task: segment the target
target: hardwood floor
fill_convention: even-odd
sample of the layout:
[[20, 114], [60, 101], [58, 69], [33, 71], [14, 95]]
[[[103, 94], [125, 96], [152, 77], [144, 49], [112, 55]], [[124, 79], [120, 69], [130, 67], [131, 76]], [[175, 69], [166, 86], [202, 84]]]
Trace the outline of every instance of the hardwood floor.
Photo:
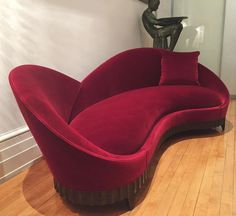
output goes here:
[[63, 202], [59, 196], [55, 191], [52, 184], [53, 180], [51, 175], [44, 160], [41, 161], [12, 179], [0, 186], [0, 216], [5, 216], [9, 215], [13, 216], [42, 215], [50, 216], [57, 215], [106, 216], [124, 215], [125, 216], [163, 216], [168, 215], [172, 216], [209, 215], [220, 215], [225, 216], [236, 215], [236, 159], [235, 136], [236, 132], [235, 128], [236, 120], [236, 101], [232, 101], [227, 116], [227, 121], [225, 133], [221, 133], [220, 129], [201, 132], [195, 132], [187, 133], [176, 136], [164, 144], [156, 156], [156, 160], [159, 161], [156, 168], [154, 177], [149, 187], [146, 191], [146, 196], [141, 196], [137, 205], [132, 211], [128, 211], [127, 205], [125, 202], [110, 206], [93, 208], [79, 207], [73, 207]]

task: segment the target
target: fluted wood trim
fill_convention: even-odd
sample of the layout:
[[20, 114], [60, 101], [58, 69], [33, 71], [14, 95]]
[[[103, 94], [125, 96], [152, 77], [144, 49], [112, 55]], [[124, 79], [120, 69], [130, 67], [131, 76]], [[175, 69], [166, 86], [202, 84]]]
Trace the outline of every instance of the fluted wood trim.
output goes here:
[[141, 176], [132, 183], [126, 186], [114, 189], [109, 191], [87, 192], [78, 191], [74, 190], [68, 189], [62, 186], [58, 181], [54, 180], [54, 186], [56, 190], [61, 196], [64, 199], [68, 201], [73, 204], [77, 205], [96, 206], [100, 206], [104, 205], [111, 204], [124, 200], [128, 200], [129, 201], [129, 205], [133, 205], [135, 195], [147, 184], [148, 180], [148, 168]]

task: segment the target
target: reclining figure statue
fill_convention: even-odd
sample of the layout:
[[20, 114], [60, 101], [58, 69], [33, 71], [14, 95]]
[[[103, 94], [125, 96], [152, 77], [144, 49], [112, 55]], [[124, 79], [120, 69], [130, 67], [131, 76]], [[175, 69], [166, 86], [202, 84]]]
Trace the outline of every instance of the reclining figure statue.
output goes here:
[[[153, 47], [156, 48], [160, 48], [167, 49], [173, 51], [183, 28], [182, 21], [183, 19], [187, 19], [187, 17], [172, 17], [157, 19], [153, 12], [157, 10], [160, 4], [160, 0], [149, 0], [148, 3], [148, 7], [143, 13], [142, 18], [143, 24], [146, 30], [150, 35], [153, 39]], [[157, 26], [162, 26], [160, 27], [155, 27]], [[170, 38], [168, 41], [168, 37]]]

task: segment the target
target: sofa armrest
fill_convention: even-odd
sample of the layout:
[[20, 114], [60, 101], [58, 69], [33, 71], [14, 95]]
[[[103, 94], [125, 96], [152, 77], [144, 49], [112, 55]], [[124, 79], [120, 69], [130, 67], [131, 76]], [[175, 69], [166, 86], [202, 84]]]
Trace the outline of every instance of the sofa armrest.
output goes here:
[[210, 70], [204, 66], [200, 64], [199, 65], [199, 81], [201, 86], [209, 88], [218, 93], [222, 102], [222, 106], [224, 104], [228, 104], [229, 102], [230, 96], [227, 88], [225, 85], [217, 75], [216, 75]]
[[53, 114], [56, 114], [66, 122], [68, 122], [70, 117], [72, 108], [75, 102], [76, 97], [77, 97], [80, 85], [81, 83], [69, 77], [54, 70], [45, 67], [34, 65], [23, 65], [13, 69], [9, 76], [9, 80], [14, 93], [20, 97], [26, 104], [31, 104], [32, 107], [33, 105], [36, 113], [38, 110], [45, 115], [50, 115], [49, 111], [43, 113], [46, 108], [50, 108]]

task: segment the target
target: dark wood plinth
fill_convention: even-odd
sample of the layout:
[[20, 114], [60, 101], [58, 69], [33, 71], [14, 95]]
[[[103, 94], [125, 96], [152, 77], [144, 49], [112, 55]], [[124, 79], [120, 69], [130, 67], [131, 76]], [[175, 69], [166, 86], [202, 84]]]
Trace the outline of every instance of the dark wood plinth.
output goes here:
[[115, 189], [109, 191], [89, 192], [84, 192], [68, 189], [62, 186], [58, 181], [54, 180], [54, 186], [56, 190], [61, 196], [62, 198], [75, 205], [97, 206], [99, 206], [111, 204], [125, 200], [127, 200], [129, 205], [130, 209], [132, 209], [134, 205], [134, 199], [136, 194], [147, 184], [148, 180], [148, 168], [139, 178], [132, 183], [126, 186]]

